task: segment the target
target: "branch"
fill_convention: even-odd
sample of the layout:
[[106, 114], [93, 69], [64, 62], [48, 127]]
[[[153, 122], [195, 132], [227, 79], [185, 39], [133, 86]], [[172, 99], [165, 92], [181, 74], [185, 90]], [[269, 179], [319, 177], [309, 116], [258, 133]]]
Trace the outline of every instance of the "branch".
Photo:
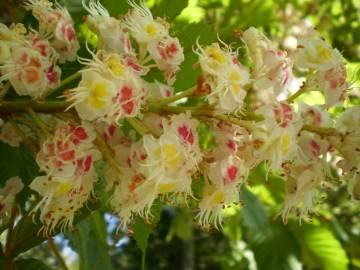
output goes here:
[[97, 134], [96, 141], [95, 141], [97, 146], [99, 147], [101, 151], [104, 155], [106, 161], [110, 163], [117, 171], [119, 173], [123, 172], [122, 171], [121, 167], [113, 157], [113, 155], [112, 150], [108, 147], [107, 143], [106, 143], [98, 132], [96, 132]]
[[312, 125], [304, 125], [302, 128], [302, 130], [307, 131], [318, 134], [324, 136], [342, 136], [342, 134], [338, 132], [335, 128], [332, 128], [320, 127]]
[[0, 113], [22, 112], [26, 112], [26, 108], [30, 108], [35, 111], [38, 112], [50, 113], [55, 112], [62, 112], [71, 105], [71, 103], [66, 101], [49, 101], [43, 102], [32, 100], [22, 100], [20, 101], [6, 101], [0, 102]]
[[180, 92], [181, 93], [167, 98], [164, 98], [158, 101], [149, 102], [149, 106], [153, 106], [160, 107], [167, 105], [185, 97], [187, 97], [192, 96], [196, 94], [196, 87], [192, 87], [187, 90]]
[[297, 92], [296, 92], [286, 99], [286, 102], [289, 103], [293, 103], [295, 99], [307, 91], [306, 84], [307, 83], [303, 83], [302, 85]]
[[57, 258], [60, 265], [63, 270], [68, 270], [68, 267], [67, 267], [65, 262], [57, 246], [54, 242], [52, 238], [53, 237], [48, 237], [48, 244], [50, 248], [53, 252], [56, 257]]
[[149, 129], [148, 128], [144, 126], [142, 122], [135, 118], [126, 118], [126, 120], [139, 134], [143, 136], [144, 135], [150, 133]]

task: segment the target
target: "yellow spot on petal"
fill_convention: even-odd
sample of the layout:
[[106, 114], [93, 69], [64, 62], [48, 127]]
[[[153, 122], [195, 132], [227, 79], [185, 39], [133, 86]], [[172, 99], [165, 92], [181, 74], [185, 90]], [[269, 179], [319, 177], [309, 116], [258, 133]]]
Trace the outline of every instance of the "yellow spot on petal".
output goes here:
[[317, 45], [316, 48], [316, 50], [318, 54], [320, 59], [324, 61], [329, 60], [332, 58], [332, 50], [328, 48], [326, 48], [320, 45]]
[[169, 182], [171, 183], [163, 183], [159, 185], [159, 191], [160, 193], [164, 193], [173, 191], [175, 187], [175, 183]]
[[117, 76], [122, 76], [124, 73], [124, 67], [120, 61], [115, 56], [111, 56], [106, 62], [106, 64], [111, 71]]
[[171, 168], [175, 168], [178, 164], [180, 160], [179, 155], [178, 155], [176, 146], [173, 144], [165, 144], [163, 148], [163, 152], [165, 157], [167, 166], [168, 166]]
[[157, 25], [152, 24], [148, 24], [147, 26], [146, 24], [145, 30], [147, 34], [151, 37], [157, 36], [155, 35], [159, 32], [157, 27], [155, 26]]
[[325, 47], [322, 45], [319, 44], [315, 46], [316, 54], [315, 56], [310, 54], [309, 52], [306, 52], [305, 55], [306, 60], [311, 63], [316, 64], [320, 64], [333, 58], [333, 53], [332, 49]]
[[229, 79], [231, 81], [237, 82], [241, 80], [241, 76], [240, 76], [239, 72], [237, 72], [234, 70], [233, 70], [230, 72]]
[[282, 136], [281, 141], [281, 150], [284, 156], [285, 155], [288, 153], [291, 142], [292, 142], [289, 133], [286, 133]]
[[60, 196], [63, 195], [68, 192], [72, 189], [72, 187], [71, 183], [67, 182], [63, 182], [65, 183], [60, 183], [55, 191], [54, 195], [56, 196]]
[[215, 204], [219, 204], [224, 203], [224, 193], [222, 191], [218, 191], [213, 195], [212, 202]]
[[213, 46], [210, 46], [206, 48], [206, 52], [209, 57], [214, 59], [216, 61], [221, 64], [224, 64], [226, 61], [226, 59], [223, 52], [218, 48]]
[[159, 159], [163, 159], [162, 160], [165, 164], [165, 166], [171, 169], [176, 168], [178, 165], [180, 161], [180, 157], [178, 153], [177, 152], [177, 148], [175, 144], [166, 144], [159, 148], [155, 149], [153, 152], [154, 156]]
[[90, 105], [95, 108], [98, 109], [104, 108], [106, 106], [106, 102], [104, 102], [104, 98], [108, 96], [108, 85], [107, 85], [104, 83], [95, 83], [92, 88], [91, 90], [91, 94], [89, 98]]

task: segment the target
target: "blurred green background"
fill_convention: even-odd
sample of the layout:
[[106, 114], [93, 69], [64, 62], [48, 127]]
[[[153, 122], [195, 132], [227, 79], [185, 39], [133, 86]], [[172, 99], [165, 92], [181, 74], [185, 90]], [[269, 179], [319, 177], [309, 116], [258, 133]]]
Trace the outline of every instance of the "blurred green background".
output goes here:
[[[224, 231], [199, 229], [193, 219], [194, 213], [187, 209], [178, 209], [160, 206], [154, 210], [156, 220], [150, 225], [138, 221], [129, 233], [116, 232], [117, 218], [110, 215], [106, 203], [106, 194], [101, 194], [103, 206], [78, 224], [72, 232], [56, 237], [55, 241], [59, 247], [69, 269], [87, 270], [92, 269], [140, 269], [142, 254], [146, 254], [146, 269], [263, 269], [267, 270], [294, 269], [324, 269], [329, 270], [360, 269], [360, 227], [359, 218], [360, 208], [356, 202], [352, 202], [347, 194], [345, 185], [337, 190], [330, 185], [326, 189], [322, 200], [323, 204], [317, 207], [318, 214], [300, 224], [294, 216], [285, 226], [279, 216], [282, 207], [284, 184], [281, 178], [271, 176], [269, 184], [265, 184], [265, 169], [260, 165], [249, 177], [250, 186], [241, 190], [242, 204], [224, 210]], [[335, 47], [341, 51], [348, 62], [349, 77], [352, 83], [356, 83], [360, 58], [360, 0], [278, 0], [149, 0], [148, 3], [155, 15], [165, 17], [172, 25], [172, 30], [184, 46], [185, 60], [174, 87], [181, 90], [193, 85], [199, 70], [194, 71], [192, 65], [197, 59], [191, 48], [199, 36], [201, 44], [208, 44], [217, 40], [217, 34], [226, 42], [241, 46], [238, 39], [233, 36], [234, 30], [244, 30], [250, 26], [258, 27], [263, 31], [282, 48], [291, 47], [294, 35], [306, 25], [312, 24]], [[5, 23], [20, 22], [36, 27], [35, 19], [22, 8], [23, 1], [15, 0], [0, 0], [0, 21]], [[23, 259], [34, 258], [39, 260], [28, 261], [21, 269], [60, 269], [58, 262], [48, 248], [49, 244], [45, 243], [21, 255]], [[85, 13], [80, 0], [58, 0], [67, 7], [75, 20], [80, 38], [92, 39], [82, 20]], [[125, 0], [102, 0], [103, 4], [114, 17], [127, 11], [128, 7]], [[78, 68], [73, 64], [64, 64], [64, 75], [69, 74]], [[355, 90], [350, 96], [349, 103], [358, 103], [359, 99]], [[129, 236], [134, 232], [134, 237]]]

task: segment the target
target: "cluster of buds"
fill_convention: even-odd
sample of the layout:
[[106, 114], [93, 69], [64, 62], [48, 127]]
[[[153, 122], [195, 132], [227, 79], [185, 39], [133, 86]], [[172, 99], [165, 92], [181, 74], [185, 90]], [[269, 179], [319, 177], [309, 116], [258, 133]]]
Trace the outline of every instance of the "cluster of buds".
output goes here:
[[30, 188], [38, 192], [42, 197], [40, 201], [32, 211], [35, 212], [40, 208], [41, 212], [40, 219], [43, 223], [45, 232], [50, 232], [58, 226], [65, 228], [72, 225], [74, 215], [86, 202], [93, 189], [93, 185], [97, 180], [97, 175], [93, 163], [101, 158], [100, 152], [95, 148], [93, 143], [96, 137], [96, 134], [91, 125], [85, 124], [79, 126], [63, 123], [58, 123], [54, 136], [45, 140], [37, 156], [37, 162], [41, 170], [45, 175], [36, 177], [30, 185]]

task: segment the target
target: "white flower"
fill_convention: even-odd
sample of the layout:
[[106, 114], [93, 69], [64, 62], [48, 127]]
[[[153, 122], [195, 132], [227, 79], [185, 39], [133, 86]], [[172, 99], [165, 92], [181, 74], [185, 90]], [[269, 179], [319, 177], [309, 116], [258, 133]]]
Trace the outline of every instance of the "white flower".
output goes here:
[[184, 114], [175, 115], [171, 117], [169, 121], [163, 121], [163, 125], [164, 133], [174, 133], [177, 135], [179, 142], [187, 148], [188, 153], [187, 153], [189, 161], [194, 164], [199, 163], [202, 157], [202, 154], [200, 150], [199, 144], [199, 140], [197, 132], [197, 127], [199, 123], [197, 120], [190, 118], [190, 114], [186, 114], [182, 113]]
[[218, 113], [227, 113], [242, 109], [243, 101], [247, 93], [245, 87], [250, 81], [250, 75], [248, 69], [240, 64], [237, 58], [237, 53], [231, 51], [231, 47], [224, 44], [224, 49], [222, 49], [218, 43], [214, 43], [204, 48], [202, 48], [199, 44], [196, 52], [199, 56], [199, 62], [205, 76], [205, 82], [210, 88], [211, 93], [209, 94], [208, 99], [210, 104], [215, 104]]
[[298, 67], [303, 68], [308, 68], [320, 70], [326, 70], [330, 68], [340, 64], [342, 61], [342, 57], [338, 50], [334, 49], [315, 32], [314, 31], [311, 35], [303, 37], [298, 40], [298, 49], [295, 55], [295, 63]]
[[119, 120], [125, 117], [133, 117], [139, 115], [141, 107], [145, 101], [146, 94], [143, 81], [140, 76], [143, 71], [134, 67], [135, 62], [129, 62], [130, 59], [114, 53], [109, 54], [103, 51], [98, 51], [92, 60], [85, 59], [81, 59], [82, 63], [88, 66], [82, 73], [82, 78], [78, 87], [70, 91], [69, 100], [74, 103], [70, 106], [75, 106], [79, 114], [82, 119], [91, 121], [96, 120], [102, 120], [109, 123], [118, 124]]
[[135, 215], [140, 215], [145, 218], [149, 218], [151, 214], [150, 210], [152, 205], [158, 194], [155, 181], [146, 181], [140, 174], [135, 172], [135, 171], [124, 168], [121, 175], [115, 171], [108, 168], [105, 173], [105, 178], [115, 180], [114, 191], [110, 199], [110, 204], [113, 210], [120, 218], [120, 228], [125, 229], [132, 221]]
[[285, 170], [286, 176], [286, 188], [284, 208], [282, 212], [283, 221], [287, 222], [288, 217], [291, 212], [293, 208], [297, 207], [299, 209], [299, 213], [300, 219], [306, 214], [315, 212], [314, 205], [318, 193], [317, 188], [320, 184], [326, 177], [326, 171], [322, 163], [316, 161], [315, 163], [303, 165], [292, 165], [288, 166]]
[[164, 71], [167, 82], [171, 84], [175, 81], [175, 77], [176, 73], [179, 69], [181, 64], [184, 60], [184, 55], [183, 50], [178, 39], [168, 36], [158, 41], [149, 43], [148, 48], [149, 53], [152, 58], [155, 62], [157, 66], [160, 70]]
[[220, 162], [209, 165], [208, 174], [208, 178], [209, 182], [205, 185], [200, 203], [199, 204], [200, 211], [197, 216], [199, 222], [202, 226], [206, 226], [211, 223], [217, 228], [222, 226], [222, 209], [228, 205], [239, 202], [239, 185], [244, 182], [247, 177], [248, 170], [244, 165], [244, 161], [235, 156], [231, 155], [229, 157]]
[[122, 22], [115, 18], [111, 17], [107, 10], [103, 7], [99, 1], [93, 0], [89, 1], [87, 6], [84, 0], [82, 2], [85, 9], [89, 14], [86, 18], [86, 22], [90, 27], [100, 38], [98, 48], [107, 51], [116, 53], [120, 53], [131, 54], [132, 50], [131, 42]]
[[45, 234], [51, 234], [55, 229], [60, 227], [61, 231], [65, 230], [72, 227], [75, 214], [78, 210], [84, 206], [92, 191], [94, 182], [98, 179], [93, 169], [89, 174], [83, 176], [80, 183], [71, 177], [70, 178], [46, 176], [37, 176], [32, 182], [29, 187], [37, 192], [41, 195], [42, 199], [32, 210], [32, 212], [41, 211], [40, 220], [43, 224], [42, 231], [43, 229]]
[[11, 43], [11, 56], [5, 61], [1, 67], [2, 76], [0, 77], [0, 81], [9, 80], [17, 93], [20, 95], [29, 95], [33, 97], [39, 97], [49, 88], [54, 88], [59, 84], [61, 71], [57, 65], [56, 67], [57, 55], [55, 51], [46, 40], [41, 39], [40, 36], [35, 33], [27, 35], [25, 40], [19, 40]]
[[330, 107], [344, 101], [345, 97], [345, 91], [348, 89], [349, 85], [346, 80], [347, 76], [345, 65], [341, 63], [337, 65], [325, 70], [320, 70], [316, 75], [319, 89], [321, 89], [324, 94], [325, 98], [325, 106]]
[[234, 57], [236, 57], [236, 54], [231, 52], [231, 48], [227, 45], [224, 50], [223, 50], [218, 43], [214, 43], [209, 45], [204, 48], [202, 48], [198, 43], [196, 52], [199, 56], [199, 62], [202, 69], [205, 74], [213, 75], [216, 76], [220, 70], [228, 65], [233, 62]]
[[254, 78], [254, 86], [256, 90], [262, 91], [271, 89], [276, 96], [283, 91], [287, 91], [293, 78], [292, 69], [292, 63], [287, 56], [286, 52], [278, 50], [271, 44], [270, 40], [258, 30], [253, 27], [251, 27], [243, 33], [242, 38], [244, 41], [248, 50], [250, 57], [254, 64], [252, 74]]
[[326, 111], [317, 106], [310, 106], [304, 103], [299, 103], [299, 112], [301, 117], [304, 122], [304, 124], [325, 127], [332, 127], [333, 125], [333, 121], [330, 116], [330, 114]]
[[145, 1], [141, 1], [140, 4], [135, 3], [135, 1], [129, 0], [128, 2], [132, 9], [124, 20], [124, 24], [128, 27], [132, 35], [136, 40], [137, 42], [146, 44], [157, 41], [167, 36], [168, 36], [168, 26], [163, 21], [154, 19], [150, 11], [146, 5]]
[[112, 101], [116, 96], [117, 91], [116, 86], [112, 81], [106, 79], [96, 72], [90, 70], [86, 70], [82, 72], [82, 79], [78, 87], [71, 90], [71, 94], [70, 101], [72, 101], [81, 119], [91, 121], [96, 119], [102, 117], [111, 112], [112, 108]]
[[190, 155], [184, 145], [180, 143], [176, 134], [168, 132], [170, 133], [164, 133], [159, 139], [155, 139], [150, 135], [143, 136], [143, 144], [147, 157], [141, 164], [140, 171], [145, 176], [147, 181], [155, 181], [159, 193], [162, 194], [172, 192], [182, 192], [188, 195], [192, 195], [191, 186], [192, 179], [191, 176], [192, 172], [196, 169], [196, 164], [193, 159], [188, 159]]
[[255, 66], [254, 73], [255, 80], [254, 83], [254, 87], [259, 91], [263, 90], [272, 89], [275, 95], [288, 90], [290, 86], [293, 79], [292, 64], [287, 56], [285, 52], [277, 50], [270, 49], [265, 51], [263, 57], [262, 66]]
[[218, 77], [216, 79], [212, 88], [212, 91], [208, 97], [210, 105], [211, 104], [217, 103], [217, 112], [232, 112], [241, 109], [243, 105], [243, 101], [247, 93], [244, 87], [246, 85], [250, 82], [248, 69], [244, 67], [239, 64], [230, 64], [219, 71]]
[[60, 62], [65, 62], [66, 60], [73, 61], [76, 59], [76, 55], [79, 45], [76, 37], [76, 33], [74, 28], [72, 19], [67, 9], [59, 5], [58, 3], [54, 4], [46, 0], [27, 0], [26, 5], [27, 10], [31, 10], [35, 18], [39, 21], [39, 25], [40, 33], [43, 37], [47, 37], [50, 41], [53, 47], [56, 49], [60, 56]]
[[258, 68], [263, 66], [265, 52], [273, 48], [270, 40], [262, 33], [254, 27], [250, 27], [243, 33], [242, 38], [244, 41], [247, 47], [249, 54], [249, 55], [254, 63], [255, 67]]
[[302, 124], [296, 118], [292, 107], [286, 103], [282, 102], [273, 104], [266, 105], [258, 109], [257, 113], [263, 115], [265, 119], [259, 123], [258, 129], [253, 131], [252, 137], [255, 150], [255, 156], [261, 160], [265, 160], [269, 167], [269, 169], [280, 169], [283, 162], [292, 158], [298, 149], [296, 141], [297, 136]]
[[360, 106], [354, 106], [349, 108], [348, 108], [344, 111], [336, 122], [336, 127], [339, 131], [343, 133], [350, 132], [355, 132], [360, 130]]
[[94, 131], [90, 125], [85, 123], [80, 126], [74, 126], [69, 124], [61, 123], [57, 126], [54, 137], [47, 139], [42, 146], [36, 160], [40, 168], [46, 175], [36, 177], [30, 185], [30, 188], [38, 192], [42, 197], [41, 201], [36, 205], [32, 212], [41, 211], [40, 218], [46, 234], [52, 232], [57, 226], [61, 226], [61, 230], [72, 226], [75, 213], [83, 206], [92, 192], [94, 183], [97, 179], [97, 175], [93, 163], [101, 158], [100, 152], [94, 148], [93, 142], [96, 136]]

